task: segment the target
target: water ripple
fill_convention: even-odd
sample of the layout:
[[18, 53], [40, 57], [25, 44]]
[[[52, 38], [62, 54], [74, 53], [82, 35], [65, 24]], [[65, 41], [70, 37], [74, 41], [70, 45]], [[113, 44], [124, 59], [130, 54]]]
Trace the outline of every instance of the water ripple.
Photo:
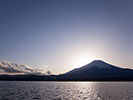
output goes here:
[[0, 100], [133, 100], [133, 83], [131, 82], [91, 82], [21, 82], [13, 81], [15, 82], [7, 81], [0, 81]]

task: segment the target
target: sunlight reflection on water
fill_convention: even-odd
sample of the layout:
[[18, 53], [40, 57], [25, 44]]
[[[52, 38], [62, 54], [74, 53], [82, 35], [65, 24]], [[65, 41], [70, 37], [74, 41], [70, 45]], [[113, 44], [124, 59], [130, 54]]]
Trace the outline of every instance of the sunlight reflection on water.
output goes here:
[[1, 81], [0, 84], [0, 100], [133, 100], [133, 83], [129, 82], [121, 82], [123, 83], [117, 82], [16, 82], [6, 81], [8, 82]]

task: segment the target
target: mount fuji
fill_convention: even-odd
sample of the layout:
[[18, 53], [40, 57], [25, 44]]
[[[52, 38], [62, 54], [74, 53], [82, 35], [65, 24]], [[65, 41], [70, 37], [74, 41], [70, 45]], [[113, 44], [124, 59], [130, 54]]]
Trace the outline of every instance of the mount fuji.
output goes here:
[[60, 75], [59, 79], [60, 77], [60, 79], [69, 80], [121, 80], [127, 78], [127, 79], [133, 77], [133, 70], [131, 69], [118, 67], [107, 63], [101, 60], [94, 60], [94, 61], [82, 67], [74, 69], [64, 74]]

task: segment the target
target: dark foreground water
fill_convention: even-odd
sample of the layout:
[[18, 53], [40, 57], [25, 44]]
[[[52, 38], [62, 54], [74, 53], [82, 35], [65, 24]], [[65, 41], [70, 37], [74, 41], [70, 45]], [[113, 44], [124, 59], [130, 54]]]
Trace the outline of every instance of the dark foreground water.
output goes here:
[[131, 82], [91, 82], [21, 82], [13, 81], [15, 82], [9, 81], [0, 81], [0, 100], [133, 100], [133, 83]]

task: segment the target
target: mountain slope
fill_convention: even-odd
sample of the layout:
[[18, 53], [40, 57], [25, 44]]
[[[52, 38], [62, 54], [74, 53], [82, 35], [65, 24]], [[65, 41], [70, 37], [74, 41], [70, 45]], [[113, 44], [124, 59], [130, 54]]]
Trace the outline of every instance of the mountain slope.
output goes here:
[[77, 68], [62, 75], [60, 76], [62, 77], [72, 79], [84, 79], [93, 78], [97, 78], [112, 77], [122, 77], [133, 76], [133, 71], [132, 69], [128, 69], [122, 68], [112, 65], [100, 60], [96, 60], [92, 62], [91, 63], [80, 68]]

